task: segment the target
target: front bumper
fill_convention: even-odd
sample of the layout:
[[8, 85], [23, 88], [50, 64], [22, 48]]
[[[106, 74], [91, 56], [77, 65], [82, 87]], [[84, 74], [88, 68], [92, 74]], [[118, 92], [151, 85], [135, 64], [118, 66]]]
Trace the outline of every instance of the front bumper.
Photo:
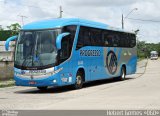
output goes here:
[[55, 76], [51, 76], [44, 78], [36, 79], [32, 78], [34, 79], [29, 78], [19, 77], [14, 75], [14, 78], [16, 86], [28, 86], [35, 87], [50, 86], [59, 86], [60, 84], [59, 83], [58, 76], [54, 75]]

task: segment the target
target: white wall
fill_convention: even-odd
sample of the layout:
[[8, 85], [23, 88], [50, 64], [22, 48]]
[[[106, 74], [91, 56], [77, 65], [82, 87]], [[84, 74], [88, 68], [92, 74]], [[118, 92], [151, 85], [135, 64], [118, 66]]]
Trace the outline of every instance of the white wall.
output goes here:
[[5, 41], [0, 41], [0, 61], [13, 61], [14, 55], [14, 51], [15, 43], [16, 42], [12, 41], [10, 43], [9, 51], [6, 51], [5, 48]]
[[13, 63], [14, 59], [13, 59], [14, 57], [14, 48], [15, 42], [11, 41], [13, 42], [10, 42], [10, 44], [9, 51], [6, 51], [5, 48], [5, 41], [0, 41], [0, 81], [11, 79], [13, 79], [13, 74], [14, 74], [13, 70], [14, 62]]

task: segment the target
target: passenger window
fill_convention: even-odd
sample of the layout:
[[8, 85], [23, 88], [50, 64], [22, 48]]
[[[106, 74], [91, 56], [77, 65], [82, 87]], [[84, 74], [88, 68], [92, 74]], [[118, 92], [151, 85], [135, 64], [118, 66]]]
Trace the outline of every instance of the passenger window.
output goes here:
[[100, 29], [96, 29], [92, 28], [91, 30], [90, 28], [90, 34], [91, 32], [90, 36], [92, 44], [92, 46], [101, 46], [103, 44], [102, 41], [102, 37], [101, 30]]
[[103, 36], [103, 46], [109, 46], [109, 42], [108, 33], [104, 33]]
[[117, 34], [115, 33], [113, 33], [113, 47], [118, 47], [119, 42], [119, 38]]
[[113, 39], [113, 36], [111, 32], [107, 31], [105, 31], [103, 36], [104, 38], [103, 37], [104, 45], [104, 46], [109, 47], [111, 47], [113, 42], [112, 43]]
[[91, 45], [90, 36], [90, 35], [89, 31], [87, 27], [80, 27], [80, 29], [78, 39], [76, 48], [77, 50], [85, 46], [87, 46]]
[[69, 54], [69, 41], [67, 37], [66, 36], [63, 40], [62, 38], [62, 44], [61, 45], [62, 47], [60, 53], [60, 57], [61, 61], [63, 61], [67, 59], [67, 57], [68, 59], [70, 55]]
[[131, 34], [130, 37], [131, 41], [130, 42], [130, 47], [135, 47], [136, 45], [136, 38], [134, 34]]

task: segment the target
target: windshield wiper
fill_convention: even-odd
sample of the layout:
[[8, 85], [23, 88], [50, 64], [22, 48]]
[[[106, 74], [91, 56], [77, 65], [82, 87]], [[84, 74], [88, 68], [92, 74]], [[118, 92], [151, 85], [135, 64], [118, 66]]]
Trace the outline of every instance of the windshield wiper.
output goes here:
[[[29, 56], [25, 58], [22, 64], [22, 68], [24, 65], [27, 66], [26, 64], [27, 59], [32, 58], [30, 54]], [[31, 62], [27, 62], [29, 64]]]

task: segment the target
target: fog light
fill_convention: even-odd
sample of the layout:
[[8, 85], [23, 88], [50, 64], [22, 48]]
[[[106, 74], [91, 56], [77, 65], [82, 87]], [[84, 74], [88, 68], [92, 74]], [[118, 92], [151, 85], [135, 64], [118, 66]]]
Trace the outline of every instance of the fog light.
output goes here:
[[54, 83], [58, 82], [54, 79], [53, 82]]

